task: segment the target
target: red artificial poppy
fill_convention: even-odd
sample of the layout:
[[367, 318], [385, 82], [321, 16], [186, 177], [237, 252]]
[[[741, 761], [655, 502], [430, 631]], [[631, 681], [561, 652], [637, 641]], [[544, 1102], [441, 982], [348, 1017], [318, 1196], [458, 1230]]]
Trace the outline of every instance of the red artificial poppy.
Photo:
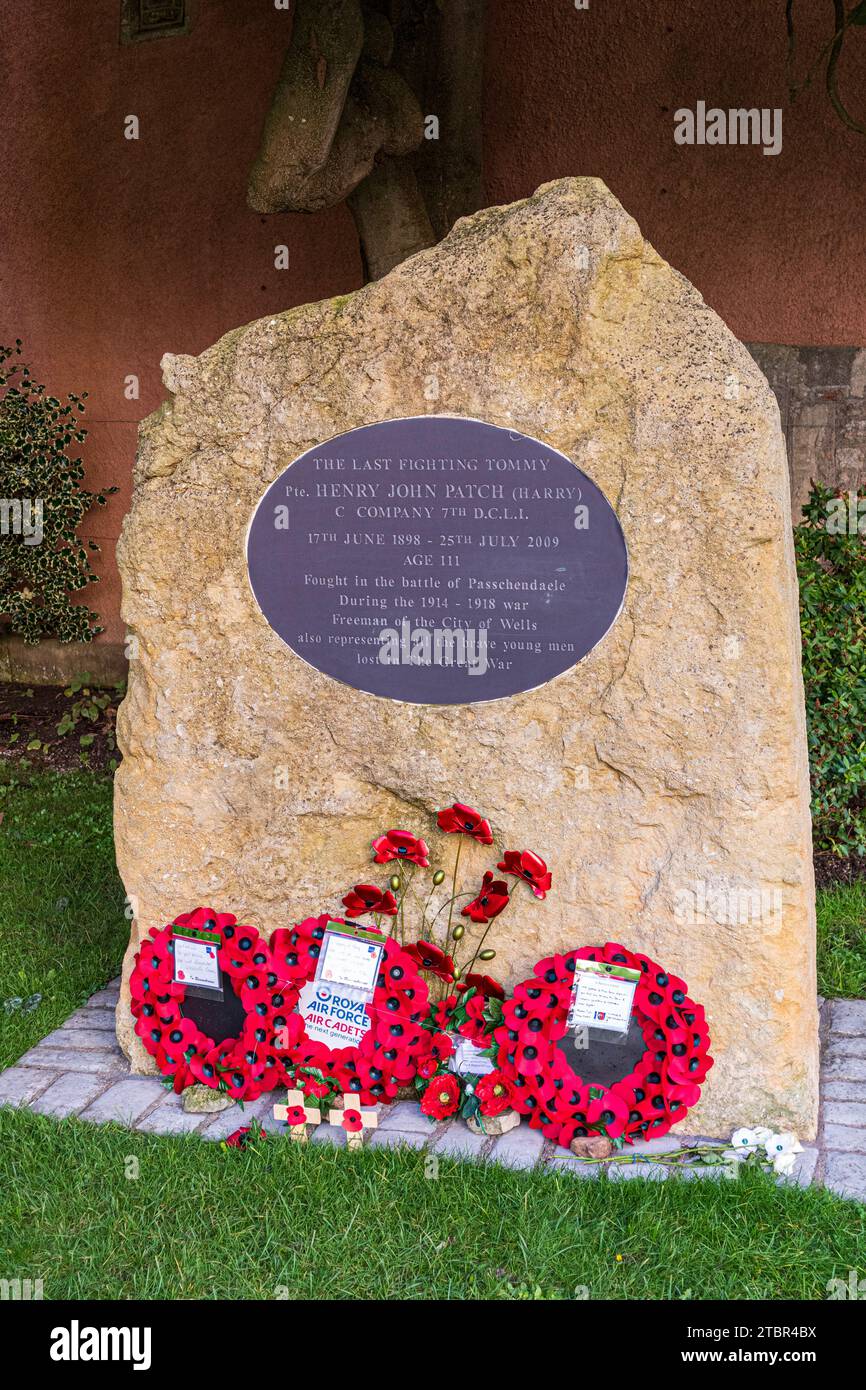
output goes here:
[[[224, 1144], [230, 1148], [245, 1149], [248, 1144], [251, 1131], [251, 1127], [247, 1126], [236, 1130], [224, 1140]], [[261, 1132], [255, 1137], [265, 1139], [264, 1133]]]
[[303, 1125], [307, 1124], [307, 1118], [305, 1109], [301, 1104], [287, 1108], [286, 1123], [291, 1127]]
[[495, 998], [505, 1000], [505, 991], [502, 985], [487, 975], [469, 974], [456, 987], [459, 992], [463, 993], [473, 988], [485, 998]]
[[357, 1110], [346, 1110], [343, 1115], [342, 1124], [343, 1129], [351, 1133], [356, 1133], [363, 1130], [363, 1121], [361, 1116]]
[[526, 882], [531, 888], [536, 897], [543, 899], [551, 888], [552, 875], [543, 859], [532, 851], [506, 851], [502, 860], [497, 864], [497, 868], [504, 873], [512, 875]]
[[430, 1052], [431, 1056], [441, 1061], [447, 1060], [454, 1052], [454, 1045], [450, 1037], [447, 1032], [439, 1032], [432, 1036], [430, 1047]]
[[440, 1059], [429, 1054], [419, 1062], [417, 1069], [417, 1074], [423, 1078], [428, 1080], [435, 1076], [440, 1067]]
[[421, 867], [429, 867], [428, 848], [424, 840], [416, 837], [407, 831], [392, 830], [373, 840], [374, 862], [382, 864], [397, 859], [405, 860]]
[[[446, 1029], [458, 1004], [458, 994], [450, 995], [444, 1000], [437, 1003], [432, 1014], [432, 1020], [439, 1029]], [[460, 989], [459, 984], [456, 988]]]
[[475, 1094], [478, 1100], [482, 1115], [490, 1117], [499, 1116], [512, 1107], [513, 1097], [513, 1091], [511, 1085], [500, 1071], [493, 1071], [479, 1079], [475, 1089]]
[[462, 833], [484, 845], [490, 845], [494, 842], [490, 823], [481, 817], [479, 813], [472, 808], [461, 803], [455, 803], [450, 807], [437, 812], [437, 824], [444, 833]]
[[428, 971], [447, 983], [453, 982], [455, 967], [453, 959], [445, 954], [439, 947], [426, 941], [421, 940], [405, 948], [405, 953], [423, 970]]
[[348, 918], [354, 918], [368, 913], [392, 916], [398, 912], [397, 902], [392, 892], [388, 890], [383, 891], [371, 884], [357, 884], [342, 900]]
[[508, 905], [509, 899], [508, 888], [504, 881], [495, 879], [491, 870], [484, 873], [482, 886], [476, 898], [462, 909], [462, 914], [470, 917], [472, 921], [480, 923], [489, 923]]
[[435, 1077], [424, 1090], [420, 1106], [422, 1113], [433, 1119], [442, 1120], [456, 1113], [460, 1102], [460, 1086], [456, 1077], [451, 1073]]
[[485, 1047], [487, 1043], [488, 1027], [484, 1014], [486, 1003], [484, 996], [477, 994], [470, 997], [466, 1005], [466, 1020], [459, 1028], [459, 1033], [477, 1046]]

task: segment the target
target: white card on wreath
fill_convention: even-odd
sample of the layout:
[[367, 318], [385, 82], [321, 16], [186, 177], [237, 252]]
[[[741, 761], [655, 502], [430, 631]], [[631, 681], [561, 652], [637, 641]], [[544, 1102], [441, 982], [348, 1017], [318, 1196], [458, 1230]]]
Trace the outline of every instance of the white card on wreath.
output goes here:
[[455, 1051], [451, 1059], [451, 1067], [458, 1075], [471, 1074], [480, 1076], [488, 1074], [495, 1070], [495, 1063], [493, 1059], [484, 1055], [484, 1051], [469, 1040], [461, 1038], [456, 1042]]
[[174, 980], [186, 986], [198, 986], [218, 990], [222, 989], [217, 946], [209, 941], [195, 940], [179, 935], [173, 935]]
[[346, 985], [354, 989], [373, 992], [376, 988], [383, 950], [381, 942], [370, 941], [369, 935], [356, 935], [328, 928], [325, 933], [316, 976], [317, 980], [330, 984]]
[[624, 1032], [629, 1028], [636, 985], [641, 975], [636, 971], [591, 961], [577, 960], [575, 964], [575, 974], [568, 1017], [568, 1028], [573, 1029], [587, 1026], [617, 1032]]

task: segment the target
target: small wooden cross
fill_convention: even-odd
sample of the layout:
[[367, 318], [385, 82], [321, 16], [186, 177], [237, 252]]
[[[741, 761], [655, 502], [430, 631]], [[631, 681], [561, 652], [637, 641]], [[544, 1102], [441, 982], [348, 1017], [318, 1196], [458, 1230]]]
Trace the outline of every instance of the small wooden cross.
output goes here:
[[295, 1142], [308, 1142], [307, 1124], [319, 1124], [322, 1119], [321, 1109], [317, 1106], [306, 1104], [307, 1098], [302, 1091], [296, 1089], [288, 1092], [286, 1105], [275, 1105], [273, 1109], [274, 1119], [286, 1122], [289, 1126], [289, 1137]]
[[347, 1136], [347, 1148], [354, 1149], [362, 1147], [365, 1130], [377, 1128], [378, 1118], [376, 1109], [362, 1109], [359, 1101], [356, 1097], [346, 1094], [343, 1098], [343, 1109], [332, 1108], [329, 1113], [329, 1123], [334, 1126], [340, 1126], [345, 1129]]

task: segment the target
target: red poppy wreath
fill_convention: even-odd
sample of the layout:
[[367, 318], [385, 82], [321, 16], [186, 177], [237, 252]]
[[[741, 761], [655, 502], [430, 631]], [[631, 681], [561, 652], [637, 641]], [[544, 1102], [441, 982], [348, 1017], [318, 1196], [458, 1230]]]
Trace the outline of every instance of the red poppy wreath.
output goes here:
[[[160, 929], [153, 928], [136, 955], [130, 982], [131, 1008], [136, 1021], [134, 1030], [164, 1076], [171, 1078], [176, 1092], [196, 1082], [228, 1092], [235, 1100], [253, 1100], [284, 1081], [279, 1045], [290, 1024], [294, 998], [282, 978], [268, 944], [252, 926], [238, 924], [235, 916], [200, 907]], [[217, 954], [221, 971], [230, 981], [246, 1014], [240, 1035], [215, 1043], [183, 1010], [187, 987], [173, 979], [173, 937], [177, 927], [215, 932], [222, 940]]]
[[[332, 1078], [341, 1092], [357, 1094], [362, 1104], [392, 1103], [400, 1088], [413, 1082], [419, 1061], [431, 1050], [430, 1033], [422, 1026], [428, 1014], [428, 991], [414, 958], [392, 937], [383, 935], [384, 951], [376, 987], [366, 1009], [372, 1023], [358, 1044], [335, 1049], [308, 1037], [302, 1015], [291, 1013], [285, 1051], [281, 1053], [288, 1080], [302, 1090], [315, 1092], [324, 1077]], [[288, 1006], [294, 1010], [304, 985], [313, 981], [327, 923], [340, 920], [327, 914], [308, 918], [294, 927], [278, 929], [270, 936], [276, 971], [287, 981]]]
[[[543, 1130], [546, 1136], [567, 1148], [573, 1138], [597, 1133], [624, 1142], [663, 1136], [700, 1098], [700, 1086], [713, 1063], [708, 1050], [710, 1041], [703, 1008], [688, 998], [686, 984], [643, 955], [610, 942], [603, 947], [586, 947], [539, 961], [532, 978], [518, 985], [503, 1006], [503, 1020], [495, 1033], [500, 1071], [512, 1087], [514, 1109], [529, 1117], [530, 1127]], [[608, 1086], [580, 1077], [557, 1045], [564, 1037], [577, 959], [613, 962], [641, 972], [631, 1012], [641, 1030], [646, 1049], [631, 1074]]]

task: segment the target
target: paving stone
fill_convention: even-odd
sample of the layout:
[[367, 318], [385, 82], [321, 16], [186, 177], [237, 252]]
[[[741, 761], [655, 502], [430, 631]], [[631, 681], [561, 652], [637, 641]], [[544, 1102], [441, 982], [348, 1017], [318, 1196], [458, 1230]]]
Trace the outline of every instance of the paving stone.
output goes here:
[[823, 1053], [823, 1061], [829, 1061], [836, 1057], [866, 1058], [866, 1037], [849, 1035], [840, 1035], [832, 1034], [828, 1040]]
[[419, 1103], [410, 1101], [402, 1101], [385, 1109], [380, 1119], [378, 1129], [386, 1131], [395, 1129], [405, 1132], [415, 1132], [423, 1134], [429, 1138], [432, 1134], [435, 1127], [429, 1118], [421, 1112]]
[[825, 1102], [831, 1101], [856, 1102], [861, 1102], [864, 1093], [862, 1084], [846, 1080], [831, 1080], [822, 1076], [820, 1088], [821, 1099]]
[[565, 1173], [577, 1178], [588, 1179], [598, 1179], [603, 1168], [603, 1164], [582, 1161], [564, 1151], [559, 1151], [543, 1166], [546, 1171]]
[[831, 1035], [839, 1033], [850, 1034], [866, 1034], [866, 1000], [832, 1000], [830, 1004], [830, 1017]]
[[624, 1150], [637, 1156], [671, 1153], [699, 1142], [711, 1142], [709, 1141], [698, 1141], [693, 1136], [673, 1134], [669, 1134], [664, 1136], [636, 1142]]
[[[169, 1101], [162, 1104], [135, 1124], [137, 1131], [161, 1135], [175, 1135], [194, 1132], [202, 1126], [205, 1117], [201, 1114], [188, 1113], [183, 1110], [181, 1105]], [[173, 1102], [180, 1097], [172, 1097]]]
[[857, 1058], [836, 1054], [826, 1056], [822, 1070], [822, 1079], [833, 1080], [843, 1079], [853, 1081], [862, 1082], [866, 1081], [866, 1058]]
[[21, 1065], [16, 1065], [8, 1068], [0, 1074], [0, 1105], [6, 1104], [12, 1106], [27, 1105], [53, 1081], [53, 1075], [43, 1070]]
[[115, 1013], [114, 1009], [94, 1008], [84, 1006], [69, 1017], [62, 1026], [62, 1030], [73, 1028], [92, 1028], [115, 1035], [116, 1023]]
[[128, 1077], [117, 1081], [104, 1092], [81, 1114], [81, 1118], [91, 1122], [102, 1123], [112, 1121], [132, 1127], [152, 1105], [165, 1097], [165, 1089], [156, 1078]]
[[792, 1184], [803, 1187], [809, 1186], [814, 1179], [820, 1150], [816, 1147], [804, 1147], [803, 1152], [796, 1156], [794, 1167], [788, 1175], [779, 1175], [776, 1180], [778, 1185]]
[[540, 1160], [544, 1144], [544, 1137], [542, 1131], [530, 1129], [528, 1123], [522, 1123], [517, 1127], [495, 1140], [490, 1157], [497, 1162], [513, 1168], [529, 1169], [535, 1166]]
[[825, 1099], [823, 1114], [824, 1123], [866, 1127], [866, 1102], [849, 1100], [843, 1101]]
[[106, 1077], [89, 1073], [67, 1072], [52, 1082], [31, 1107], [37, 1113], [60, 1118], [78, 1113], [94, 1099], [106, 1085]]
[[241, 1108], [237, 1103], [211, 1117], [204, 1117], [208, 1123], [200, 1129], [199, 1133], [206, 1139], [218, 1141], [226, 1138], [236, 1130], [250, 1124], [250, 1116], [248, 1107]]
[[335, 1144], [340, 1147], [345, 1147], [347, 1143], [347, 1135], [340, 1125], [331, 1126], [329, 1122], [325, 1121], [314, 1128], [311, 1137], [311, 1142], [321, 1144]]
[[117, 980], [91, 996], [85, 1006], [86, 1008], [109, 1007], [115, 1007], [118, 1001], [120, 984], [119, 978]]
[[415, 1149], [423, 1149], [430, 1136], [414, 1131], [410, 1131], [390, 1129], [386, 1130], [380, 1127], [372, 1135], [368, 1142], [371, 1147], [376, 1148], [405, 1146]]
[[650, 1163], [640, 1163], [624, 1164], [618, 1163], [609, 1165], [608, 1176], [611, 1181], [622, 1181], [634, 1179], [642, 1179], [652, 1181], [662, 1181], [667, 1179], [669, 1170], [666, 1166]]
[[840, 1195], [854, 1197], [866, 1202], [866, 1154], [854, 1154], [833, 1152], [826, 1155], [825, 1163], [824, 1183], [831, 1190]]
[[41, 1041], [46, 1045], [93, 1050], [122, 1056], [119, 1048], [113, 1035], [104, 1030], [93, 1028], [70, 1027], [65, 1025]]
[[462, 1159], [477, 1157], [488, 1141], [487, 1136], [475, 1134], [461, 1123], [453, 1123], [430, 1145], [431, 1151], [442, 1157], [451, 1157]]
[[826, 1149], [861, 1153], [866, 1154], [866, 1129], [847, 1125], [825, 1124], [821, 1134], [821, 1141]]
[[44, 1068], [61, 1074], [68, 1071], [102, 1073], [107, 1077], [129, 1075], [129, 1064], [120, 1052], [115, 1053], [53, 1046], [42, 1043], [29, 1050], [20, 1060], [21, 1065]]

